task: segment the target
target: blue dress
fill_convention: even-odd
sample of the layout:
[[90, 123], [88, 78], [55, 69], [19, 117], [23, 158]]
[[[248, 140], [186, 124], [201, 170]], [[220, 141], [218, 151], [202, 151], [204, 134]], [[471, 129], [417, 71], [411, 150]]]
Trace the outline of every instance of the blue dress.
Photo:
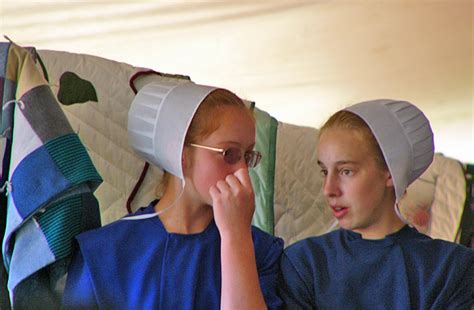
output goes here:
[[444, 309], [470, 309], [474, 299], [474, 251], [463, 246], [440, 240], [434, 240], [429, 237], [419, 233], [416, 229], [406, 226], [399, 231], [379, 240], [363, 240], [358, 233], [342, 229], [317, 237], [308, 238], [292, 245], [287, 248], [281, 258], [281, 277], [279, 286], [280, 294], [288, 309]]
[[[120, 220], [98, 229], [85, 232], [77, 237], [79, 248], [70, 266], [63, 301], [63, 308], [135, 309], [220, 309], [221, 281], [220, 236], [216, 225], [213, 220], [203, 232], [189, 235], [172, 233], [166, 231], [158, 216], [152, 218], [137, 220]], [[283, 241], [254, 227], [252, 228], [258, 275], [263, 294], [269, 308], [280, 308], [281, 301], [277, 294], [277, 281], [280, 257], [283, 250]], [[153, 213], [155, 201], [138, 213]]]

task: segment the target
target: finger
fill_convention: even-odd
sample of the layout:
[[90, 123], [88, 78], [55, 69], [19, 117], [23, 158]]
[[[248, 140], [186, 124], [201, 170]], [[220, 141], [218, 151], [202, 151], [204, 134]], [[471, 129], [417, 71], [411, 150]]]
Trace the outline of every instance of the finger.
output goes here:
[[215, 185], [212, 185], [209, 189], [209, 193], [213, 202], [217, 200], [217, 199], [220, 194], [219, 190], [218, 189]]
[[229, 185], [230, 189], [233, 193], [236, 193], [239, 189], [243, 187], [243, 185], [240, 181], [235, 175], [231, 174], [227, 176], [225, 180], [228, 185]]
[[217, 182], [215, 186], [216, 186], [220, 193], [221, 194], [227, 194], [231, 192], [230, 185], [226, 182], [221, 180]]
[[249, 173], [247, 168], [239, 168], [241, 169], [237, 170], [234, 174], [237, 178], [242, 184], [243, 186], [247, 188], [251, 188], [252, 186], [252, 185]]

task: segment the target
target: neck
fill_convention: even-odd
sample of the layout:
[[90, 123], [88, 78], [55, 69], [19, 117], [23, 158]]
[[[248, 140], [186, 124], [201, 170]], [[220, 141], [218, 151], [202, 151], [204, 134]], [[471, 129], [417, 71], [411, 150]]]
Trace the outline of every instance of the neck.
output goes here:
[[196, 200], [189, 195], [187, 190], [187, 186], [183, 189], [181, 179], [171, 175], [163, 195], [158, 203], [155, 207], [155, 211], [158, 212], [167, 208], [167, 210], [159, 215], [161, 221], [168, 233], [191, 234], [200, 233], [206, 229], [213, 217], [212, 207], [205, 204], [196, 203]]
[[398, 216], [395, 210], [395, 205], [396, 201], [394, 192], [388, 190], [378, 208], [378, 212], [374, 221], [367, 226], [357, 229], [353, 230], [360, 234], [361, 234], [362, 238], [371, 240], [382, 239], [389, 235], [394, 233], [398, 231], [406, 225]]
[[395, 212], [393, 212], [393, 215], [384, 219], [373, 225], [370, 228], [364, 229], [365, 228], [353, 230], [358, 233], [361, 234], [362, 238], [371, 240], [382, 239], [389, 235], [394, 233], [398, 231], [405, 226], [405, 223], [399, 219]]

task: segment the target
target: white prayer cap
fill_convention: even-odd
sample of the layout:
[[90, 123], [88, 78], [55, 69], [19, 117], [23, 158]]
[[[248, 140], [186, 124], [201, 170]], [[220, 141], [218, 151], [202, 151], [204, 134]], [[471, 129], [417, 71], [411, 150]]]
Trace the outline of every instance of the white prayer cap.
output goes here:
[[396, 198], [398, 203], [403, 196], [407, 187], [421, 175], [429, 166], [433, 160], [434, 150], [433, 133], [429, 121], [420, 109], [409, 102], [385, 99], [378, 99], [359, 103], [344, 109], [355, 114], [362, 118], [371, 130], [377, 141], [380, 147], [394, 183]]
[[184, 180], [182, 165], [182, 154], [186, 135], [193, 117], [203, 100], [213, 91], [218, 88], [203, 85], [199, 85], [189, 81], [175, 80], [165, 80], [149, 83], [140, 89], [132, 102], [128, 116], [128, 130], [129, 142], [134, 150], [147, 161]]

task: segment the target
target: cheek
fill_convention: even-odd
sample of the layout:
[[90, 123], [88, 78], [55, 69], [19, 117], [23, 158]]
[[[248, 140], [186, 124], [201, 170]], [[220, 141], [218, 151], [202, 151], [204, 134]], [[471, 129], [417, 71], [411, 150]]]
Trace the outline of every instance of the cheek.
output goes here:
[[353, 188], [352, 196], [358, 207], [360, 212], [365, 213], [371, 213], [378, 209], [380, 203], [383, 199], [384, 191], [383, 186], [379, 183], [373, 183], [378, 181], [372, 182], [364, 182]]
[[203, 195], [209, 195], [209, 188], [214, 185], [220, 180], [224, 180], [228, 174], [225, 168], [217, 162], [209, 162], [209, 160], [206, 164], [202, 163], [201, 164], [197, 164], [193, 170], [193, 174], [192, 176], [193, 182], [197, 190]]
[[352, 200], [352, 203], [363, 206], [367, 206], [373, 199], [374, 195], [376, 195], [377, 191], [377, 186], [370, 182], [356, 181], [345, 187], [344, 191], [348, 199]]

